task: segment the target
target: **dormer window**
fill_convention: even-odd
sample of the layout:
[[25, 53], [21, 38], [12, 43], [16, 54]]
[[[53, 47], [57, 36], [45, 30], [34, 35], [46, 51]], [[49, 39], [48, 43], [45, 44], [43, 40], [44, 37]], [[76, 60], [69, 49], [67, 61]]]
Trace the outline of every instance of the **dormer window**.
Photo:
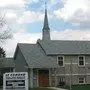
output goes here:
[[64, 57], [62, 56], [58, 56], [57, 59], [59, 67], [60, 66], [64, 66]]
[[85, 57], [83, 56], [79, 56], [78, 58], [78, 62], [79, 66], [85, 66]]

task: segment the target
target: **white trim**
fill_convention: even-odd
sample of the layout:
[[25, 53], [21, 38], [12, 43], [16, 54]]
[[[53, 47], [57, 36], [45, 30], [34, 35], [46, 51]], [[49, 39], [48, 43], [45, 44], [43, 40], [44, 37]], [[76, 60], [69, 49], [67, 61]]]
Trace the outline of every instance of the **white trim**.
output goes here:
[[[78, 66], [81, 67], [85, 67], [85, 56], [78, 56]], [[79, 65], [79, 57], [83, 57], [84, 65]]]
[[[70, 66], [71, 63], [65, 63], [66, 65], [69, 64]], [[77, 64], [79, 63], [74, 63], [72, 62], [72, 64]], [[90, 63], [84, 63], [86, 64], [90, 64]]]
[[86, 75], [90, 75], [90, 73], [86, 73]]
[[30, 71], [30, 78], [29, 76], [30, 80], [30, 87], [34, 88], [33, 87], [33, 68], [31, 68]]
[[[72, 65], [73, 64], [77, 65], [79, 63], [73, 63], [72, 61]], [[65, 63], [67, 66], [67, 64], [70, 65], [71, 63]]]
[[90, 63], [84, 63], [86, 64], [90, 64]]
[[[57, 64], [61, 67], [65, 67], [65, 62], [64, 64], [65, 57], [61, 55], [62, 56], [57, 56]], [[60, 66], [58, 63], [58, 57], [63, 57], [63, 66]]]
[[[73, 77], [75, 75], [82, 75], [87, 76], [85, 75], [90, 75], [90, 73], [85, 74], [81, 74], [75, 73], [77, 74], [73, 74], [72, 73]], [[69, 76], [72, 74], [60, 74], [55, 75], [57, 76], [66, 76], [64, 75]], [[52, 74], [53, 75], [54, 77], [54, 74]]]
[[37, 72], [37, 87], [39, 87], [38, 76], [38, 69]]
[[13, 68], [13, 72], [15, 72], [15, 68]]

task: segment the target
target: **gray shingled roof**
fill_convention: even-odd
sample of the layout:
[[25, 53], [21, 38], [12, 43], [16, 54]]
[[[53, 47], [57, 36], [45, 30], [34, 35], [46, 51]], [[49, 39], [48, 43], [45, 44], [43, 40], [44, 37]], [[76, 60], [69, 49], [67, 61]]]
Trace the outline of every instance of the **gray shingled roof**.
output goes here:
[[63, 55], [68, 54], [90, 54], [90, 41], [67, 41], [53, 40], [44, 41], [42, 40], [38, 40], [38, 41], [42, 47], [45, 51], [47, 55], [55, 54], [53, 55], [61, 54], [65, 54]]
[[0, 68], [8, 68], [13, 67], [11, 68], [15, 67], [15, 66], [13, 58], [1, 58], [0, 61]]
[[18, 44], [19, 47], [30, 69], [31, 68], [50, 68], [59, 67], [59, 65], [57, 63], [57, 58], [52, 57], [52, 55], [65, 54], [63, 55], [70, 54], [90, 54], [90, 41], [60, 41], [56, 40], [54, 41], [55, 40], [46, 41], [42, 40], [38, 40], [37, 43], [38, 44]]
[[31, 68], [48, 68], [55, 67], [59, 67], [59, 65], [57, 65], [57, 63], [55, 59], [50, 56], [46, 56], [41, 47], [37, 44], [18, 44], [18, 46], [19, 46], [22, 53], [30, 69]]

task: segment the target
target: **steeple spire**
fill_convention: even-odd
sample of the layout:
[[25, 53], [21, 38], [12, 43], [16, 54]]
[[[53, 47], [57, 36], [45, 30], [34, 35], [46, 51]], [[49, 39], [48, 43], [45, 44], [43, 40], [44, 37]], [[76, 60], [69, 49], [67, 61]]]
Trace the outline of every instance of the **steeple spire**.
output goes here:
[[45, 15], [44, 20], [43, 33], [43, 38], [42, 39], [46, 40], [50, 40], [50, 30], [48, 22], [47, 10], [47, 6], [45, 1]]
[[49, 29], [48, 21], [47, 12], [47, 3], [45, 1], [45, 14], [44, 21], [44, 25], [43, 29]]

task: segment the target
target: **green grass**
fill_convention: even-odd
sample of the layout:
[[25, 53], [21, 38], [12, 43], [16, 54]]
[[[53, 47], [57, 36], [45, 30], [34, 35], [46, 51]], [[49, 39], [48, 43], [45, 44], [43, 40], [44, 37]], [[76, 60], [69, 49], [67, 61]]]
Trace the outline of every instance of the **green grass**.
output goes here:
[[70, 90], [90, 90], [90, 85], [75, 85], [71, 87], [73, 88]]

